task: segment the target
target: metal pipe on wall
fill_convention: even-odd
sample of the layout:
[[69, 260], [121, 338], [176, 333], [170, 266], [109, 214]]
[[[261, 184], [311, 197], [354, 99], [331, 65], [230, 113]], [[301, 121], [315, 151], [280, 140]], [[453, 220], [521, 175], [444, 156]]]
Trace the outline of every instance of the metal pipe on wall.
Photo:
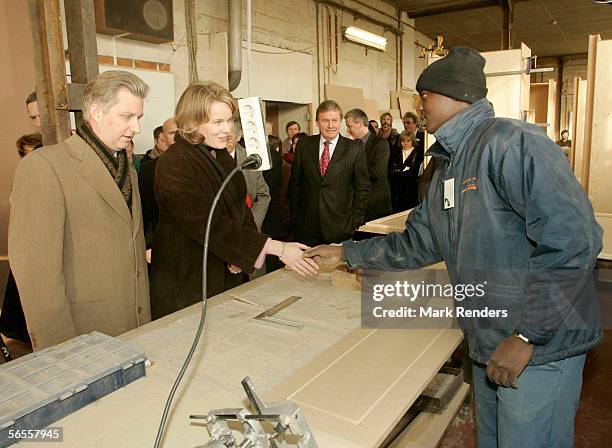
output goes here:
[[321, 87], [321, 63], [320, 63], [322, 52], [320, 48], [320, 44], [322, 39], [320, 37], [320, 31], [322, 27], [320, 24], [320, 6], [319, 2], [316, 2], [316, 40], [317, 62], [317, 90], [318, 96], [317, 101], [319, 104], [322, 100]]
[[240, 83], [242, 72], [242, 4], [241, 0], [229, 0], [228, 5], [229, 26], [228, 33], [228, 82], [229, 90], [232, 91], [236, 89]]
[[252, 68], [252, 62], [251, 58], [252, 52], [252, 0], [247, 0], [247, 95], [251, 97], [251, 90]]

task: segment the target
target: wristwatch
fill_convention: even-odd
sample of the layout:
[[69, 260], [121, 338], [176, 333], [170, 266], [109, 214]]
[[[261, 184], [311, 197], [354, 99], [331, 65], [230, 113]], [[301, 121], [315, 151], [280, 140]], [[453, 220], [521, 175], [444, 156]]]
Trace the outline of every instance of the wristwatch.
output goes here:
[[526, 337], [516, 330], [511, 334], [514, 336], [522, 340], [526, 343], [528, 344], [532, 344], [532, 342]]

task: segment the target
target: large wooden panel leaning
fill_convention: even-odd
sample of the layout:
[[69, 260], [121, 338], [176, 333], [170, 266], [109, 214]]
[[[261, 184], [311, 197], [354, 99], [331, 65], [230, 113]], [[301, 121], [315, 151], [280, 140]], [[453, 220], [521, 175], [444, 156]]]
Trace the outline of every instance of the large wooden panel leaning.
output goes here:
[[[361, 291], [349, 291], [331, 287], [329, 275], [305, 280], [293, 272], [279, 270], [210, 299], [204, 335], [176, 397], [170, 416], [163, 447], [187, 447], [200, 445], [209, 439], [206, 427], [190, 423], [189, 414], [202, 414], [216, 408], [245, 407], [245, 397], [240, 381], [246, 376], [250, 376], [260, 395], [264, 396], [279, 384], [292, 380], [310, 363], [325, 363], [325, 368], [319, 369], [310, 384], [295, 395], [300, 401], [309, 402], [308, 394], [319, 387], [333, 384], [334, 375], [344, 375], [342, 370], [355, 364], [369, 372], [371, 376], [346, 374], [342, 379], [343, 387], [338, 392], [346, 395], [349, 390], [360, 390], [359, 394], [333, 409], [341, 421], [363, 419], [365, 424], [377, 426], [368, 432], [368, 437], [377, 438], [402, 417], [402, 408], [410, 405], [462, 338], [460, 330], [386, 330], [389, 335], [371, 330], [359, 330]], [[133, 447], [152, 446], [166, 398], [190, 345], [198, 323], [201, 305], [197, 304], [125, 334], [120, 338], [143, 348], [152, 364], [147, 370], [147, 376], [54, 423], [64, 428], [63, 447], [104, 446], [118, 445]], [[320, 447], [346, 448], [355, 446], [350, 437], [346, 439], [341, 426], [337, 431], [328, 424], [311, 424]], [[294, 295], [302, 298], [276, 314], [279, 318], [304, 323], [301, 329], [253, 320], [259, 313]], [[340, 358], [336, 354], [348, 345], [355, 348], [354, 355]], [[381, 394], [381, 401], [374, 400], [374, 394]], [[91, 422], [96, 422], [96, 430], [91, 430]]]
[[574, 156], [573, 161], [573, 166], [574, 172], [579, 182], [581, 182], [582, 176], [583, 145], [585, 125], [586, 92], [587, 90], [587, 81], [579, 78], [575, 78], [574, 101], [574, 122], [575, 124], [573, 132], [572, 144], [574, 149], [573, 152]]
[[[480, 54], [486, 59], [485, 72], [488, 91], [487, 98], [493, 105], [496, 117], [504, 117], [523, 120], [523, 115], [529, 111], [530, 84], [529, 75], [525, 74], [527, 60], [531, 55], [531, 49], [522, 43], [520, 49], [485, 52]], [[435, 141], [434, 135], [426, 134], [425, 148], [429, 148]], [[429, 64], [435, 62], [439, 57], [429, 58]], [[510, 73], [502, 76], [493, 76], [497, 73]]]
[[488, 99], [493, 104], [496, 116], [518, 119], [523, 119], [523, 112], [527, 110], [529, 103], [529, 76], [524, 73], [509, 74], [502, 76], [490, 76], [497, 73], [525, 71], [527, 60], [531, 55], [531, 49], [522, 43], [520, 49], [486, 52], [480, 54], [487, 60], [484, 70], [487, 77]]
[[595, 213], [596, 221], [601, 225], [604, 230], [603, 242], [603, 246], [602, 250], [598, 256], [599, 259], [612, 260], [612, 214], [600, 213]]
[[591, 158], [588, 191], [595, 212], [601, 213], [612, 214], [612, 178], [610, 174], [612, 170], [612, 88], [612, 40], [599, 40], [597, 43], [594, 86], [591, 143]]
[[556, 81], [552, 79], [548, 81], [547, 116], [547, 121], [548, 125], [546, 131], [548, 136], [553, 140], [557, 140], [557, 130], [555, 123], [555, 115], [557, 100], [557, 85]]
[[530, 83], [530, 99], [529, 108], [531, 121], [539, 125], [543, 125], [547, 123], [548, 115], [547, 117], [548, 107], [548, 90], [549, 88], [548, 83]]
[[556, 80], [549, 80], [548, 82], [542, 83], [530, 83], [529, 110], [529, 115], [530, 121], [542, 127], [550, 138], [556, 140], [555, 114], [556, 106]]
[[328, 84], [325, 84], [324, 88], [325, 94], [325, 98], [335, 100], [340, 106], [344, 112], [354, 108], [359, 108], [363, 110], [366, 108], [366, 104], [363, 89], [359, 88]]

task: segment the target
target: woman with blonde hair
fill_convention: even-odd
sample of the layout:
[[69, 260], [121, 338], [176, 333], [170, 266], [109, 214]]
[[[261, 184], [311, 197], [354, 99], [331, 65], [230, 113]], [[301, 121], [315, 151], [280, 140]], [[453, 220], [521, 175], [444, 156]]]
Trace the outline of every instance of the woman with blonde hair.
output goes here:
[[422, 150], [417, 144], [416, 136], [411, 131], [405, 130], [399, 136], [399, 141], [400, 147], [391, 148], [389, 160], [389, 180], [391, 191], [392, 207], [394, 213], [404, 211], [416, 207], [419, 203], [418, 189], [419, 183], [419, 178], [422, 173], [422, 167], [424, 156]]
[[[235, 167], [235, 162], [225, 149], [238, 112], [236, 101], [226, 89], [213, 82], [198, 82], [190, 85], [181, 96], [176, 108], [175, 119], [178, 130], [174, 143], [159, 160], [156, 171], [155, 192], [159, 207], [159, 222], [153, 241], [152, 253], [151, 296], [152, 318], [159, 318], [202, 300], [202, 256], [205, 228], [214, 197], [225, 179]], [[317, 272], [317, 264], [301, 255], [307, 246], [296, 243], [286, 243], [274, 240], [257, 230], [252, 214], [246, 205], [246, 186], [243, 173], [237, 173], [226, 187], [214, 212], [210, 238], [207, 272], [207, 296], [211, 297], [246, 281], [244, 273], [263, 266], [267, 254], [278, 256], [284, 263], [303, 275]]]

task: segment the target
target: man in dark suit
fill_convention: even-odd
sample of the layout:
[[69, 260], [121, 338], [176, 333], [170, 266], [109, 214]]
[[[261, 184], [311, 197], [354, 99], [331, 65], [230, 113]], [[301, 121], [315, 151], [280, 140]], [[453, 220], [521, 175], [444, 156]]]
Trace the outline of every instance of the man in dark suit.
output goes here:
[[351, 109], [344, 116], [347, 128], [350, 135], [357, 141], [363, 144], [365, 151], [371, 185], [370, 197], [366, 211], [366, 222], [375, 219], [391, 214], [391, 196], [389, 184], [387, 177], [388, 165], [390, 152], [388, 143], [383, 139], [371, 133], [368, 127], [368, 118], [364, 111], [360, 109]]
[[321, 134], [302, 138], [297, 146], [288, 191], [290, 210], [295, 239], [309, 245], [315, 245], [323, 243], [337, 243], [352, 237], [353, 233], [364, 221], [370, 190], [370, 184], [365, 151], [362, 144], [343, 137], [339, 133], [342, 116], [342, 110], [334, 100], [326, 100], [319, 105], [316, 112], [316, 122]]
[[[154, 138], [155, 146], [143, 158], [138, 176], [139, 190], [140, 188], [143, 218], [143, 222], [145, 233], [145, 240], [147, 249], [151, 248], [154, 232], [158, 222], [158, 207], [154, 192], [154, 183], [156, 166], [159, 158], [163, 155], [170, 145], [165, 137], [163, 125], [154, 129]], [[170, 119], [174, 123], [173, 117], [165, 121], [166, 124]]]

